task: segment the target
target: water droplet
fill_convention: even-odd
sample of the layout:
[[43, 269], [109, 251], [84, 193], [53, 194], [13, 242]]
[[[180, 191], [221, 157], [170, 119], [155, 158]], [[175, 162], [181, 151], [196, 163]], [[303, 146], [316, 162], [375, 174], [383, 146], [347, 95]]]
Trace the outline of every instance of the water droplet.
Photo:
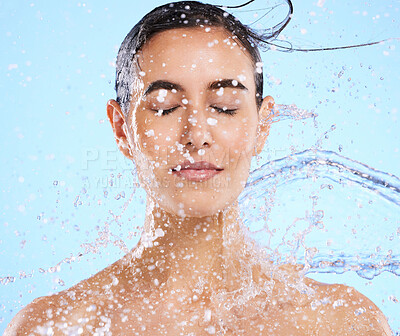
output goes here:
[[207, 120], [207, 124], [212, 125], [210, 126], [215, 126], [218, 122], [219, 121], [213, 118], [208, 118]]
[[149, 137], [153, 137], [155, 134], [153, 129], [151, 129], [147, 131], [146, 130], [145, 135]]
[[215, 334], [216, 330], [214, 326], [208, 326], [206, 329], [207, 332], [211, 335]]
[[80, 196], [78, 196], [80, 195], [76, 196], [74, 203], [74, 207], [78, 207], [77, 206], [82, 204], [82, 202], [80, 200]]
[[358, 316], [366, 312], [366, 309], [363, 307], [359, 307], [361, 308], [356, 309], [354, 313], [357, 317]]
[[212, 319], [211, 318], [212, 313], [210, 309], [206, 309], [204, 315], [204, 321], [208, 322]]

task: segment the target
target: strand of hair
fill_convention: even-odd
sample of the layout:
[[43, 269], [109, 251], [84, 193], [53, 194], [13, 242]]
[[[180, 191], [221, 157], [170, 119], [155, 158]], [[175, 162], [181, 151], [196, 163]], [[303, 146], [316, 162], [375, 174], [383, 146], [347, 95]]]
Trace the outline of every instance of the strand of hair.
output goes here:
[[256, 0], [251, 0], [243, 4], [235, 6], [231, 6], [219, 5], [215, 6], [217, 7], [229, 9], [235, 9], [244, 7], [255, 1]]
[[[259, 39], [259, 41], [278, 48], [283, 51], [294, 52], [292, 51], [304, 52], [327, 51], [340, 50], [356, 48], [370, 46], [386, 42], [387, 41], [395, 39], [395, 40], [399, 40], [400, 38], [390, 38], [383, 40], [365, 43], [345, 46], [330, 47], [314, 48], [309, 48], [305, 49], [301, 48], [285, 47], [265, 40]], [[294, 11], [292, 1], [290, 0], [285, 0], [289, 7], [288, 13], [285, 19], [270, 29], [269, 30], [273, 32], [269, 39], [276, 37], [284, 30], [291, 20]], [[243, 4], [235, 6], [217, 6], [222, 7], [229, 9], [241, 8], [246, 6], [255, 1], [256, 0], [251, 0]], [[257, 23], [261, 18], [256, 21]], [[290, 45], [292, 43], [288, 42]], [[264, 17], [265, 15], [261, 16]]]
[[292, 52], [292, 51], [305, 52], [326, 51], [339, 50], [356, 48], [370, 46], [383, 43], [394, 39], [396, 40], [400, 40], [400, 38], [389, 38], [383, 40], [365, 43], [345, 46], [330, 47], [314, 48], [306, 48], [308, 49], [299, 48], [287, 47], [276, 44], [271, 42], [265, 41], [262, 40], [262, 42], [280, 49], [285, 51]]

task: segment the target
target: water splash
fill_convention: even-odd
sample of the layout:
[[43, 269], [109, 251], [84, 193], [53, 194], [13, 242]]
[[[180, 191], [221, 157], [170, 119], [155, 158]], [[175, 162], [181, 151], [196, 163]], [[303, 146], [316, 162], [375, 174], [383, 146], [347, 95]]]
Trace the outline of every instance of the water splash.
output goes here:
[[275, 104], [272, 113], [273, 111], [273, 121], [280, 121], [288, 119], [297, 120], [307, 119], [310, 118], [314, 118], [318, 116], [313, 110], [302, 109], [293, 104], [285, 105], [287, 104]]
[[[312, 175], [327, 178], [333, 182], [341, 184], [348, 182], [352, 182], [360, 185], [361, 187], [370, 189], [388, 200], [400, 206], [400, 179], [393, 174], [382, 172], [357, 161], [347, 158], [332, 151], [317, 150], [309, 149], [302, 152], [298, 153], [267, 163], [261, 167], [251, 172], [244, 191], [242, 195], [242, 199], [247, 195], [256, 193], [258, 197], [264, 196], [266, 191], [261, 185], [257, 188], [254, 187], [262, 182], [267, 183], [264, 187], [276, 186], [310, 178]], [[278, 176], [281, 182], [277, 184], [275, 183]]]
[[383, 272], [388, 271], [400, 277], [400, 179], [394, 175], [380, 171], [331, 151], [307, 150], [266, 164], [251, 173], [244, 191], [239, 198], [245, 220], [254, 238], [268, 250], [272, 259], [280, 263], [291, 262], [299, 262], [305, 265], [306, 272], [331, 273], [340, 273], [353, 271], [363, 278], [371, 279]]

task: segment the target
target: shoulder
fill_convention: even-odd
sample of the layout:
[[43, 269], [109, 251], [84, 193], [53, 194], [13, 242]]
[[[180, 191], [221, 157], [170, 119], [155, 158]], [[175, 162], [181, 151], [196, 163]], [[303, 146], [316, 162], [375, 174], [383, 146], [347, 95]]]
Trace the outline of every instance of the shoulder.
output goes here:
[[327, 335], [332, 333], [346, 335], [393, 335], [386, 318], [376, 305], [368, 298], [353, 288], [348, 286], [337, 284], [330, 285], [321, 283], [308, 279], [309, 285], [315, 290], [315, 294], [310, 303], [311, 313], [321, 326], [324, 326]]
[[[88, 321], [97, 318], [96, 311], [101, 308], [99, 304], [102, 290], [101, 286], [94, 286], [94, 282], [96, 278], [96, 274], [94, 277], [84, 280], [72, 287], [56, 294], [37, 298], [20, 311], [18, 313], [7, 327], [4, 336], [19, 335], [52, 335], [67, 331], [67, 334], [79, 334], [79, 328], [84, 326], [84, 321]], [[72, 325], [74, 330], [70, 330]]]
[[4, 336], [27, 335], [45, 335], [64, 334], [79, 335], [80, 329], [84, 329], [86, 323], [98, 319], [96, 314], [101, 308], [96, 294], [81, 287], [81, 283], [76, 286], [56, 294], [37, 298], [18, 313], [7, 327]]
[[120, 262], [116, 262], [93, 276], [80, 282], [76, 285], [59, 293], [53, 295], [41, 297], [36, 299], [24, 308], [16, 315], [8, 326], [5, 332], [4, 336], [19, 335], [42, 335], [65, 334], [79, 335], [84, 330], [90, 332], [90, 326], [99, 325], [99, 321], [116, 301], [119, 301], [124, 290], [125, 282], [122, 275]]
[[62, 310], [62, 305], [60, 307], [58, 295], [54, 295], [50, 296], [42, 297], [36, 299], [20, 311], [13, 319], [7, 327], [3, 336], [28, 335], [53, 334], [55, 321], [56, 316], [60, 314]]

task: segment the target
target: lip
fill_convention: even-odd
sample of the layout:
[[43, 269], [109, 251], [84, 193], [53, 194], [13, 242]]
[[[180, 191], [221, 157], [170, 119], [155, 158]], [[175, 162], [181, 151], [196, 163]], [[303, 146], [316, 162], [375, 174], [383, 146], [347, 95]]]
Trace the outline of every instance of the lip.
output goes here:
[[[185, 161], [177, 166], [171, 171], [176, 175], [190, 181], [199, 182], [206, 181], [212, 178], [224, 170], [218, 167], [213, 164], [206, 161], [202, 161], [191, 163], [187, 159]], [[176, 169], [180, 167], [180, 170], [176, 170]]]

